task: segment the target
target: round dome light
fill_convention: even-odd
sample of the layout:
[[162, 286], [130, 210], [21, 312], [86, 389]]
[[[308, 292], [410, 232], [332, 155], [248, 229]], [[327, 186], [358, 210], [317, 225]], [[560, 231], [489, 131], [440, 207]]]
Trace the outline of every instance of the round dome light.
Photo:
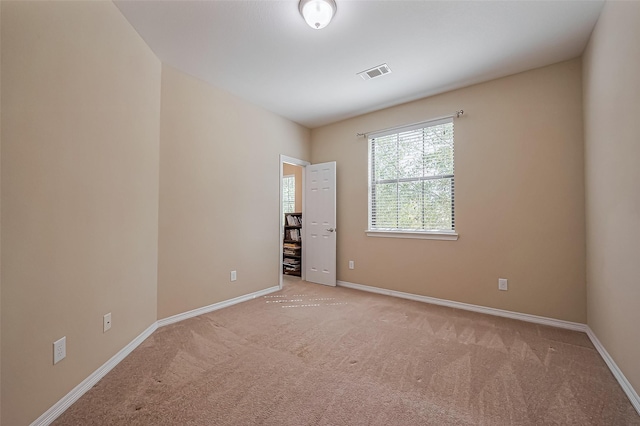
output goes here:
[[336, 4], [334, 0], [301, 0], [299, 4], [299, 9], [302, 16], [310, 27], [316, 29], [322, 29], [328, 25], [336, 12]]

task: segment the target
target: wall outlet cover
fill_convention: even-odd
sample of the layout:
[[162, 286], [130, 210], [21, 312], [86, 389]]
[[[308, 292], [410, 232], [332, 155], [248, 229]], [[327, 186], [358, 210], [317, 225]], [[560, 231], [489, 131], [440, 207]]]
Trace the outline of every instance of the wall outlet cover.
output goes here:
[[103, 332], [107, 332], [111, 327], [112, 323], [111, 317], [111, 313], [108, 313], [103, 316]]
[[53, 361], [54, 365], [56, 364], [66, 357], [66, 336], [63, 336], [62, 338], [58, 340], [53, 343]]
[[509, 280], [500, 278], [498, 284], [498, 286], [499, 290], [503, 291], [507, 291], [508, 289], [508, 281]]
[[230, 275], [230, 279], [232, 282], [237, 280], [237, 271], [233, 270], [235, 271], [231, 271]]

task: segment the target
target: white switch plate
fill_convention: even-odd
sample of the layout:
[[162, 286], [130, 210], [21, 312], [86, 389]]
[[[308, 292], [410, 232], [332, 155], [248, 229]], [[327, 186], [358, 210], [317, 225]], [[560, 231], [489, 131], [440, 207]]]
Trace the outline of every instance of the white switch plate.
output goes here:
[[108, 313], [103, 316], [103, 332], [107, 332], [111, 327], [112, 323], [111, 317], [111, 313]]
[[232, 282], [237, 280], [237, 273], [234, 269], [234, 271], [231, 271], [230, 276], [230, 281], [232, 281]]
[[354, 261], [350, 260], [349, 263], [349, 269], [352, 269], [353, 271], [354, 267]]
[[62, 338], [58, 340], [53, 343], [53, 361], [54, 365], [56, 364], [66, 357], [66, 336], [63, 336]]
[[498, 284], [498, 286], [499, 290], [506, 291], [508, 290], [508, 281], [509, 280], [500, 278]]

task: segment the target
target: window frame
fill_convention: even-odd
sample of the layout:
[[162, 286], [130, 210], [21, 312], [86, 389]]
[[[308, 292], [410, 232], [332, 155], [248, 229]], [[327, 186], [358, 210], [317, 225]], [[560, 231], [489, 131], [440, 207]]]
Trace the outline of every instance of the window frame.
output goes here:
[[[414, 230], [392, 229], [372, 229], [372, 215], [373, 211], [372, 200], [373, 195], [372, 191], [374, 182], [373, 183], [372, 168], [373, 164], [371, 139], [373, 139], [404, 132], [438, 125], [450, 122], [453, 123], [453, 117], [443, 117], [437, 119], [425, 121], [405, 126], [397, 127], [383, 131], [372, 133], [366, 135], [367, 145], [368, 179], [368, 224], [365, 232], [368, 237], [423, 239], [446, 240], [457, 240], [459, 235], [455, 229], [455, 218], [454, 221], [454, 229], [450, 230]], [[455, 194], [452, 193], [451, 207], [455, 212]], [[455, 169], [451, 178], [455, 180]], [[454, 152], [455, 150], [455, 138], [454, 140]], [[423, 175], [420, 179], [425, 179]]]

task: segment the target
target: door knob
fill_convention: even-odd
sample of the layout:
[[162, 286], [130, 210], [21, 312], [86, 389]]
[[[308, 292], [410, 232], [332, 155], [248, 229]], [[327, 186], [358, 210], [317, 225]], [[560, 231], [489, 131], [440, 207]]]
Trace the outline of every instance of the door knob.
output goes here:
[[325, 230], [329, 232], [333, 232], [336, 230], [333, 228], [329, 228]]

